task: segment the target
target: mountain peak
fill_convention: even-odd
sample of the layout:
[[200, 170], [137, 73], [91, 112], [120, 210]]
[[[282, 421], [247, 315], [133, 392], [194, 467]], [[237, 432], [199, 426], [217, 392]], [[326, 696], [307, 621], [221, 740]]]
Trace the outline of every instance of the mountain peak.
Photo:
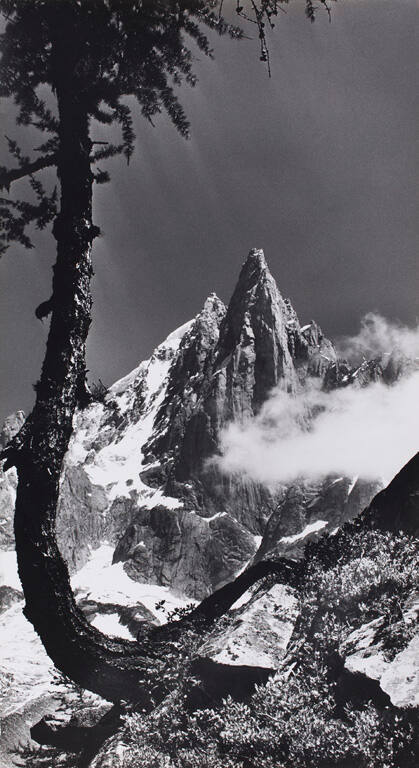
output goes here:
[[252, 248], [249, 253], [243, 265], [234, 291], [228, 307], [224, 323], [221, 332], [220, 342], [226, 354], [230, 353], [240, 342], [244, 327], [249, 326], [249, 320], [252, 326], [262, 324], [274, 334], [280, 329], [284, 330], [289, 311], [280, 293], [268, 266], [262, 249]]
[[252, 248], [249, 252], [244, 264], [248, 264], [253, 266], [257, 266], [262, 269], [267, 267], [266, 259], [265, 258], [263, 249], [256, 248]]
[[241, 293], [249, 291], [261, 281], [265, 276], [273, 279], [271, 275], [262, 249], [257, 249], [255, 248], [250, 250], [247, 257], [242, 266], [237, 285], [236, 284], [235, 295], [237, 292]]
[[[253, 411], [258, 409], [270, 390], [280, 382], [286, 389], [293, 390], [296, 377], [288, 345], [287, 322], [290, 311], [283, 299], [266, 262], [263, 250], [254, 248], [249, 253], [242, 267], [238, 281], [220, 329], [220, 336], [217, 353], [217, 368], [221, 368], [227, 364], [231, 369], [230, 376], [231, 383], [240, 391], [244, 388], [248, 390], [247, 407]], [[247, 375], [248, 379], [246, 387], [243, 382]], [[236, 394], [232, 400], [241, 400]]]
[[224, 315], [226, 311], [225, 305], [215, 292], [212, 292], [207, 298], [204, 303], [203, 308], [199, 314], [198, 317], [204, 313], [211, 313], [220, 314]]

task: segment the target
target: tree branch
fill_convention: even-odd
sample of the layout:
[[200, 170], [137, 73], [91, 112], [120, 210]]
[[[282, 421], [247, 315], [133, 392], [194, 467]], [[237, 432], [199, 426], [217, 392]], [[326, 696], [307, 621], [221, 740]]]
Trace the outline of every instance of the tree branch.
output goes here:
[[0, 189], [5, 189], [9, 192], [10, 186], [13, 182], [31, 175], [36, 172], [45, 168], [55, 166], [57, 163], [57, 153], [47, 155], [31, 163], [25, 165], [19, 168], [8, 170], [4, 167], [0, 167]]

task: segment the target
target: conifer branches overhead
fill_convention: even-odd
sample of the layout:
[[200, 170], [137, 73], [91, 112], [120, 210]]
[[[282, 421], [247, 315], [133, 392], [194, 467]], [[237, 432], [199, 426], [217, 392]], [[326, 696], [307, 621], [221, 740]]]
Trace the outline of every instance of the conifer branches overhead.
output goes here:
[[[210, 44], [204, 31], [205, 27], [236, 38], [242, 35], [239, 29], [225, 22], [214, 10], [218, 3], [211, 0], [86, 0], [62, 0], [58, 3], [44, 0], [0, 0], [0, 12], [6, 20], [5, 30], [1, 38], [0, 95], [13, 99], [18, 109], [17, 125], [34, 127], [50, 135], [35, 151], [41, 155], [37, 157], [23, 156], [15, 143], [8, 142], [14, 163], [11, 168], [0, 167], [0, 188], [9, 192], [12, 183], [57, 164], [60, 150], [59, 119], [54, 113], [53, 96], [59, 88], [71, 92], [76, 110], [91, 120], [107, 125], [115, 124], [120, 127], [121, 141], [91, 152], [91, 164], [122, 153], [129, 162], [134, 150], [135, 140], [131, 110], [126, 97], [134, 97], [144, 117], [152, 123], [155, 116], [164, 111], [181, 135], [188, 137], [189, 123], [175, 90], [183, 81], [193, 86], [195, 82], [191, 41], [206, 55], [211, 56]], [[32, 247], [25, 229], [31, 222], [43, 227], [54, 218], [56, 192], [47, 193], [30, 181], [35, 198], [32, 203], [2, 198], [0, 212], [2, 220], [0, 238], [2, 252], [14, 240], [27, 247]], [[109, 181], [109, 172], [98, 168], [93, 177], [97, 183]], [[42, 98], [46, 92], [53, 95]]]
[[[255, 25], [260, 44], [260, 59], [270, 68], [266, 31], [275, 27], [275, 18], [289, 0], [232, 0], [224, 5], [232, 20], [223, 17], [223, 0], [44, 0], [0, 0], [0, 12], [6, 20], [5, 29], [0, 39], [2, 57], [0, 63], [0, 96], [13, 98], [18, 110], [17, 125], [34, 127], [50, 135], [35, 151], [42, 156], [20, 158], [13, 156], [19, 167], [0, 168], [0, 188], [8, 190], [13, 182], [55, 165], [59, 150], [59, 117], [54, 113], [53, 96], [59, 88], [68, 90], [72, 95], [76, 108], [90, 119], [106, 125], [116, 124], [120, 128], [121, 141], [91, 154], [92, 163], [122, 153], [128, 163], [136, 147], [131, 110], [126, 98], [134, 97], [144, 117], [151, 123], [159, 113], [166, 112], [175, 128], [184, 137], [189, 136], [189, 123], [175, 89], [184, 82], [193, 86], [197, 79], [193, 70], [194, 48], [211, 58], [212, 52], [207, 30], [236, 39], [244, 38], [244, 30], [232, 22], [236, 16], [249, 27]], [[24, 222], [17, 203], [2, 200], [2, 214], [5, 218], [0, 236], [4, 248], [18, 232], [17, 242], [28, 246], [29, 241], [23, 232]], [[44, 225], [53, 207], [52, 194], [32, 203], [41, 207], [39, 221]], [[306, 14], [313, 21], [316, 8], [313, 0], [306, 0]], [[101, 184], [110, 178], [106, 171], [98, 170], [93, 176]], [[13, 225], [12, 217], [18, 211], [19, 224]], [[318, 5], [328, 9], [327, 0], [318, 0]]]

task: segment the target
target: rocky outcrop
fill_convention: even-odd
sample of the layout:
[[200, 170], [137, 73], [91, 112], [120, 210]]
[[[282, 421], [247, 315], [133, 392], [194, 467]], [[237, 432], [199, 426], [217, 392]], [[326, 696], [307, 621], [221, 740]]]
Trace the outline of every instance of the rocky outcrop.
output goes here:
[[[354, 631], [348, 636], [341, 651], [345, 658], [345, 668], [352, 673], [358, 673], [370, 679], [378, 681], [381, 689], [389, 698], [393, 705], [399, 707], [419, 707], [419, 635], [416, 631], [401, 650], [397, 651], [393, 637], [404, 637], [410, 629], [417, 630], [419, 607], [417, 595], [408, 609], [404, 611], [400, 620], [390, 627], [386, 627], [383, 617], [374, 620]], [[389, 648], [393, 651], [389, 657]]]
[[418, 370], [419, 364], [418, 359], [409, 358], [397, 348], [390, 353], [385, 353], [371, 360], [364, 360], [360, 365], [352, 366], [345, 360], [336, 358], [325, 370], [323, 387], [327, 391], [338, 388], [350, 386], [357, 386], [364, 387], [380, 381], [387, 385], [392, 385], [401, 379]]
[[236, 698], [247, 696], [253, 689], [255, 684], [265, 682], [272, 673], [279, 668], [284, 657], [298, 616], [298, 601], [295, 590], [282, 584], [276, 584], [270, 587], [246, 593], [232, 608], [226, 619], [227, 623], [216, 629], [199, 650], [193, 664], [193, 672], [201, 682], [190, 691], [190, 701], [193, 706], [207, 705], [209, 700], [218, 700], [227, 695], [232, 695]]
[[23, 424], [26, 418], [24, 413], [21, 409], [6, 418], [4, 424], [0, 433], [0, 449], [4, 449], [10, 441], [19, 430]]
[[329, 477], [319, 481], [301, 480], [286, 487], [281, 500], [267, 523], [260, 547], [255, 558], [256, 562], [262, 559], [283, 556], [301, 559], [307, 541], [317, 538], [327, 532], [332, 532], [345, 522], [351, 520], [365, 508], [382, 487], [382, 482], [359, 478]]
[[253, 557], [257, 545], [253, 536], [241, 525], [224, 512], [206, 519], [191, 511], [166, 509], [163, 505], [151, 509], [143, 508], [138, 511], [116, 547], [113, 562], [124, 562], [126, 571], [134, 580], [168, 586], [194, 598], [202, 598], [235, 577], [236, 573]]
[[324, 379], [328, 371], [335, 363], [337, 359], [336, 351], [331, 341], [324, 336], [322, 330], [314, 320], [300, 328], [298, 318], [289, 301], [286, 300], [290, 318], [287, 322], [288, 343], [299, 378], [300, 383], [304, 384], [309, 377]]
[[375, 496], [370, 505], [365, 511], [364, 518], [371, 526], [382, 530], [386, 530], [396, 533], [401, 531], [416, 538], [419, 534], [419, 452], [401, 470], [387, 487]]
[[23, 593], [16, 589], [7, 585], [0, 585], [0, 614], [1, 614], [13, 605], [23, 599]]
[[199, 656], [211, 659], [216, 663], [237, 666], [261, 667], [271, 670], [277, 669], [282, 661], [292, 633], [298, 613], [298, 602], [295, 591], [291, 587], [280, 584], [276, 584], [270, 588], [260, 592], [247, 593], [231, 608], [231, 619], [229, 625], [217, 631], [200, 649]]
[[383, 378], [386, 384], [393, 384], [402, 378], [419, 369], [418, 368], [419, 362], [418, 357], [414, 360], [408, 357], [400, 350], [396, 348], [386, 357], [385, 364], [383, 367]]
[[91, 483], [83, 467], [66, 466], [61, 487], [59, 509], [57, 520], [57, 537], [61, 553], [65, 559], [71, 571], [77, 570], [85, 564], [92, 548], [98, 547], [105, 537], [104, 513], [109, 503], [104, 489]]

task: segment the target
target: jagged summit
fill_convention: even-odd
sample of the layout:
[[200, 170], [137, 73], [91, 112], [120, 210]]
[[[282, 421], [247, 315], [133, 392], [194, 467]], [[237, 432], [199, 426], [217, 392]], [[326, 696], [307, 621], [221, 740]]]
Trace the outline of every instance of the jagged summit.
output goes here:
[[203, 307], [200, 313], [195, 317], [194, 326], [197, 322], [201, 321], [203, 316], [207, 316], [208, 314], [212, 314], [216, 316], [224, 316], [226, 311], [226, 307], [223, 301], [219, 298], [215, 292], [212, 292], [206, 299], [204, 303]]
[[237, 302], [237, 297], [247, 295], [250, 300], [252, 295], [263, 287], [263, 285], [268, 284], [273, 293], [279, 293], [278, 289], [269, 269], [263, 250], [254, 248], [250, 250], [246, 259], [243, 263], [233, 295], [229, 306]]
[[206, 306], [208, 302], [210, 303], [214, 301], [216, 301], [222, 303], [223, 303], [219, 298], [216, 292], [211, 292], [208, 296], [204, 303], [204, 307]]
[[267, 268], [267, 264], [263, 249], [257, 248], [251, 248], [242, 266], [242, 271], [245, 269], [251, 270], [251, 269], [260, 271]]
[[221, 369], [227, 365], [232, 377], [233, 385], [243, 388], [243, 375], [247, 380], [246, 388], [250, 397], [247, 408], [250, 413], [258, 409], [270, 390], [279, 383], [283, 384], [285, 389], [294, 390], [296, 385], [296, 377], [289, 348], [286, 323], [289, 315], [289, 311], [268, 268], [263, 251], [252, 248], [241, 270], [237, 284], [228, 307], [225, 319], [220, 329], [220, 337], [217, 354], [217, 368]]
[[[251, 249], [242, 267], [228, 307], [212, 292], [195, 318], [171, 333], [146, 361], [111, 387], [105, 400], [77, 413], [62, 484], [58, 530], [63, 553], [72, 568], [79, 568], [89, 556], [89, 547], [95, 548], [104, 540], [115, 546], [121, 540], [119, 556], [126, 564], [130, 562], [136, 579], [146, 579], [200, 596], [237, 572], [254, 555], [263, 535], [262, 554], [274, 551], [279, 539], [286, 550], [288, 539], [323, 519], [337, 524], [346, 515], [350, 517], [371, 499], [372, 488], [343, 478], [335, 485], [327, 480], [301, 488], [298, 481], [287, 490], [271, 490], [244, 475], [226, 475], [214, 459], [222, 449], [223, 430], [233, 421], [242, 423], [258, 414], [272, 391], [278, 388], [291, 394], [303, 394], [307, 381], [316, 376], [324, 390], [352, 384], [364, 371], [343, 371], [332, 344], [314, 321], [302, 325], [289, 299], [283, 299], [261, 249]], [[394, 376], [404, 374], [403, 361], [393, 358]], [[15, 490], [7, 482], [2, 495], [11, 499]], [[338, 510], [334, 518], [330, 510], [331, 505]]]

